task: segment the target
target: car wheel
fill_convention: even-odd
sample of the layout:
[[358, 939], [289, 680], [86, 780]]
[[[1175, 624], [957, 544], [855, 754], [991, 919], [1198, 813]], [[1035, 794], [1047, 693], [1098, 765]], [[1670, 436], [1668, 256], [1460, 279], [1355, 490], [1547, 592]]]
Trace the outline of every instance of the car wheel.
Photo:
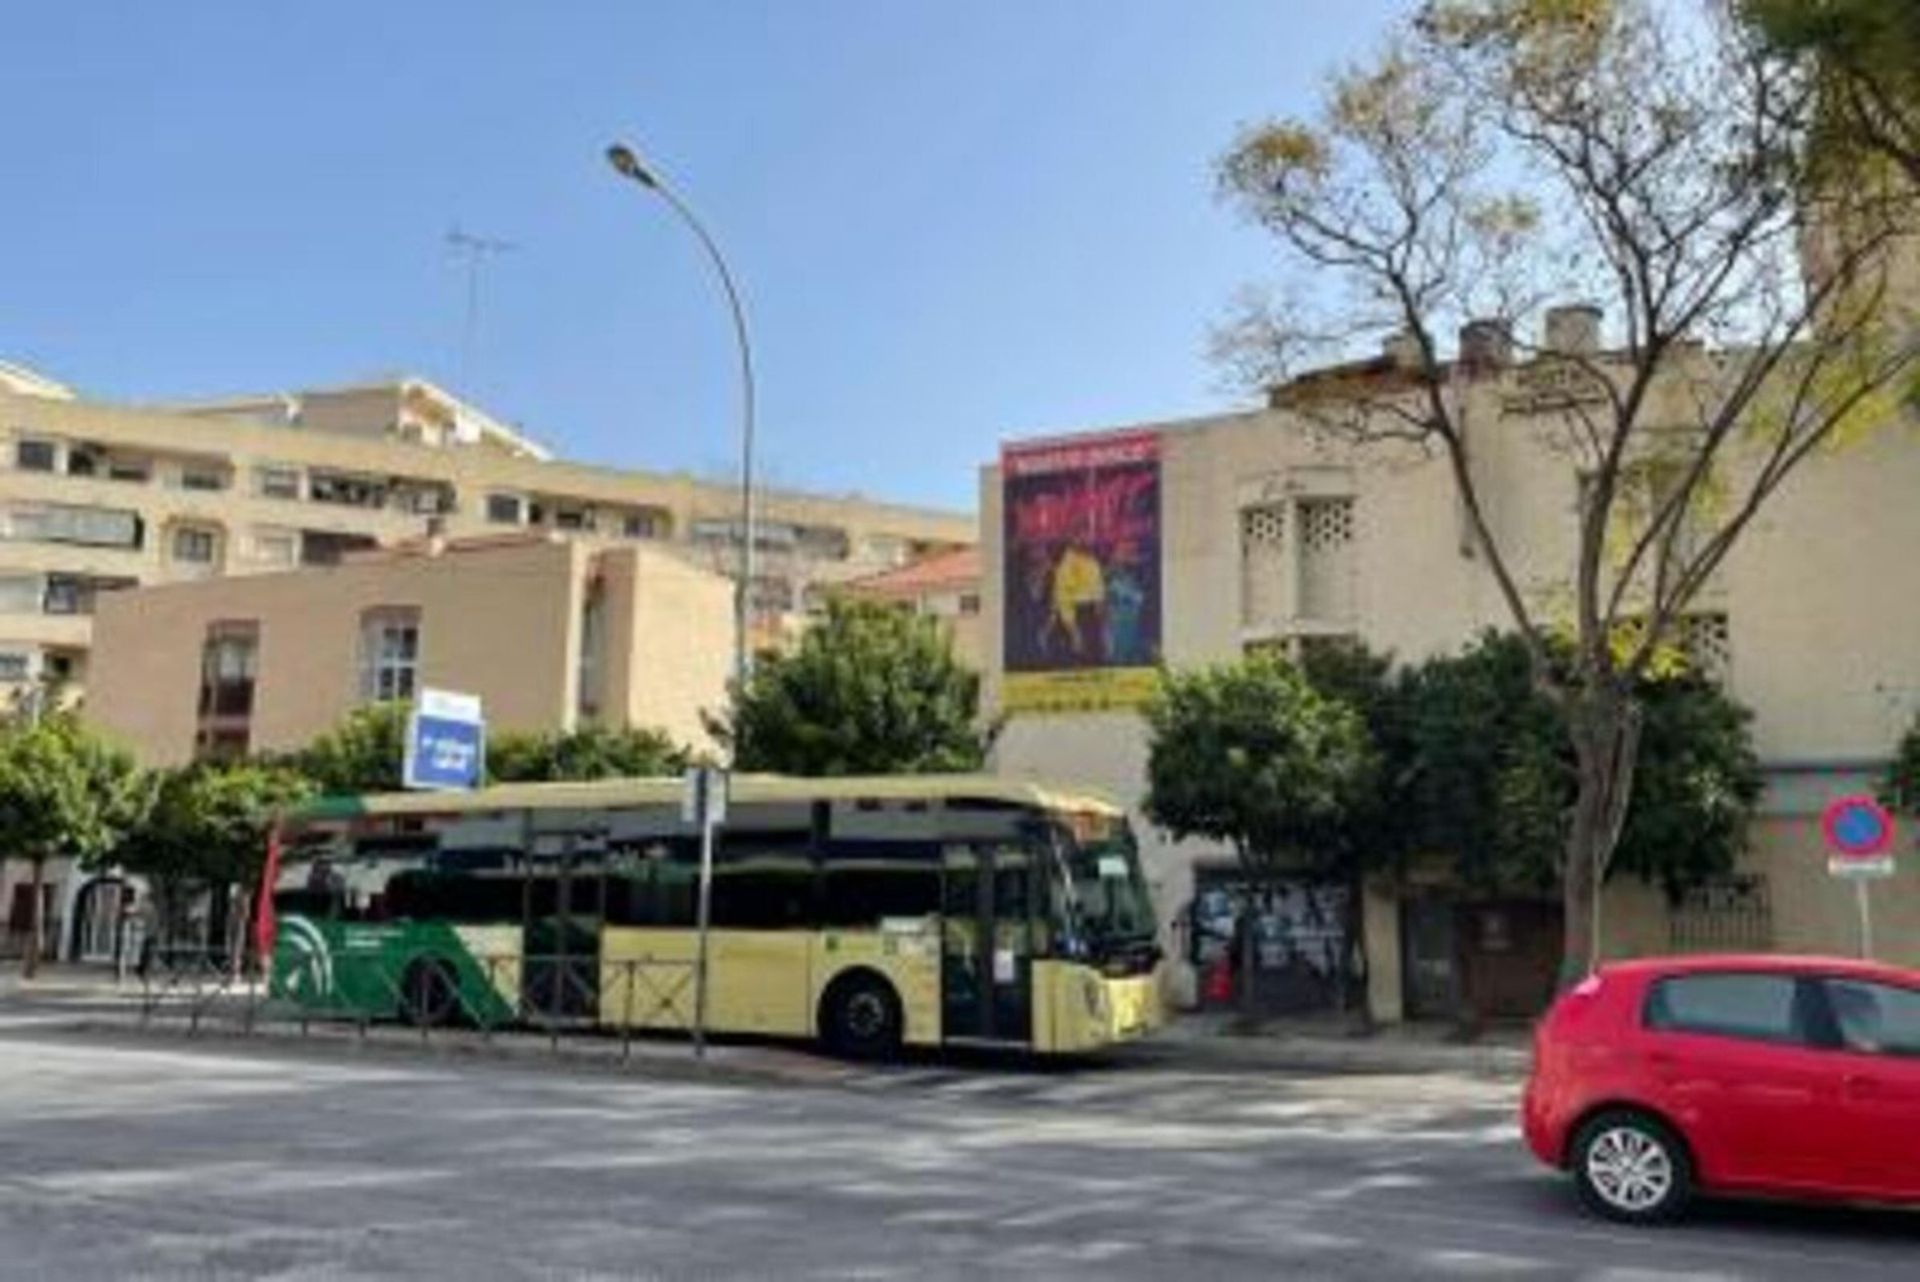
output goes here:
[[1604, 1217], [1626, 1223], [1657, 1223], [1672, 1220], [1684, 1210], [1693, 1193], [1693, 1170], [1684, 1145], [1669, 1127], [1642, 1112], [1620, 1111], [1600, 1115], [1582, 1127], [1574, 1142], [1572, 1168], [1578, 1190], [1585, 1206]]
[[457, 1005], [456, 980], [448, 964], [440, 959], [421, 959], [409, 964], [403, 975], [399, 1011], [402, 1021], [417, 1027], [435, 1027], [449, 1022]]
[[822, 1032], [830, 1048], [845, 1057], [861, 1059], [888, 1059], [897, 1055], [901, 1046], [903, 1023], [901, 1005], [891, 985], [877, 974], [854, 974], [835, 981], [823, 1002]]

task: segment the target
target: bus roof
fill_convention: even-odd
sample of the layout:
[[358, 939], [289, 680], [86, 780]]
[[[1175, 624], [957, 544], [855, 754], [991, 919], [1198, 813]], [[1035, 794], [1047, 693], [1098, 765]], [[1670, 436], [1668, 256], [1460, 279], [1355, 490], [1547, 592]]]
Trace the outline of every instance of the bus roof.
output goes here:
[[[1125, 812], [1114, 800], [1090, 791], [982, 775], [922, 775], [815, 777], [744, 774], [732, 777], [728, 794], [731, 803], [885, 800], [994, 801], [1051, 810], [1121, 816]], [[477, 811], [679, 805], [684, 788], [681, 777], [623, 778], [584, 782], [502, 784], [470, 792], [415, 792], [321, 797], [296, 809], [294, 820], [318, 821], [366, 816], [444, 814]]]

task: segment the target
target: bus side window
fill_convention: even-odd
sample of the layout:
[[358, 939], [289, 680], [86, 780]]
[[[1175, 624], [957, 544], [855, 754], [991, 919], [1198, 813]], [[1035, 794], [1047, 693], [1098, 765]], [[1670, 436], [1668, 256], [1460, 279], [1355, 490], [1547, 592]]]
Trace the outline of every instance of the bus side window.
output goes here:
[[821, 901], [823, 926], [853, 929], [872, 929], [888, 918], [921, 918], [939, 913], [941, 901], [941, 867], [937, 842], [843, 839], [830, 841], [823, 852]]
[[767, 831], [726, 834], [716, 851], [712, 895], [712, 924], [717, 927], [741, 929], [779, 929], [812, 926], [814, 917], [815, 872], [811, 852], [811, 831], [805, 829], [790, 831]]

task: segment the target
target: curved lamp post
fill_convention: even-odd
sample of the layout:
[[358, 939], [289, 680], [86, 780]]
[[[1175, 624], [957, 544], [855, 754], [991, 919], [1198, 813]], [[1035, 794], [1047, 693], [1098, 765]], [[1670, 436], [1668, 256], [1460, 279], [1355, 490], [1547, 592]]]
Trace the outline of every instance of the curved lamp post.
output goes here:
[[606, 158], [617, 173], [661, 197], [698, 239], [718, 278], [728, 303], [737, 342], [741, 382], [740, 489], [741, 525], [735, 591], [735, 680], [744, 683], [749, 673], [751, 660], [749, 633], [755, 554], [754, 444], [755, 432], [755, 391], [751, 350], [744, 311], [734, 279], [720, 250], [691, 208], [666, 184], [657, 171], [644, 164], [632, 149], [618, 142], [607, 149]]

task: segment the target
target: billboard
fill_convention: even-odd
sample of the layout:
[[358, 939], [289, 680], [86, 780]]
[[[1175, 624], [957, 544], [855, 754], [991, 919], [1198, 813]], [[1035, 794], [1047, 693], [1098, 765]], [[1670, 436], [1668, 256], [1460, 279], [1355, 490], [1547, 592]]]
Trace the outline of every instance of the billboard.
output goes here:
[[1010, 712], [1075, 712], [1137, 707], [1154, 693], [1161, 646], [1161, 559], [1159, 438], [1152, 432], [1132, 432], [1007, 446], [1001, 456], [1004, 575], [1002, 711]]

